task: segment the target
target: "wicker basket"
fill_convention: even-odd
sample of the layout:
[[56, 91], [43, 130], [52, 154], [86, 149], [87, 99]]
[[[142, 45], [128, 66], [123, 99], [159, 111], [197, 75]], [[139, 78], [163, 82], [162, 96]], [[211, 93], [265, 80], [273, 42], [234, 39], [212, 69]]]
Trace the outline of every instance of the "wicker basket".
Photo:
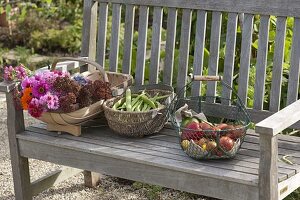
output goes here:
[[[92, 119], [96, 117], [101, 113], [103, 113], [103, 108], [102, 106], [105, 101], [101, 100], [87, 107], [77, 110], [73, 112], [67, 113], [46, 112], [42, 114], [42, 116], [38, 119], [48, 124], [47, 125], [47, 131], [53, 131], [66, 132], [71, 134], [77, 136], [81, 135], [81, 125]], [[66, 58], [60, 58], [56, 59], [56, 60], [52, 66], [52, 70], [54, 70], [57, 62], [66, 61], [78, 61], [84, 63], [90, 64], [96, 67], [98, 69], [93, 72], [85, 72], [81, 74], [91, 81], [98, 80], [103, 80], [110, 83], [113, 96], [117, 96], [124, 92], [124, 88], [132, 84], [132, 76], [125, 74], [110, 72], [105, 72], [102, 67], [98, 64], [92, 61], [86, 59], [74, 58], [64, 57]]]
[[[250, 123], [250, 118], [244, 105], [234, 90], [229, 85], [222, 81], [222, 77], [200, 76], [196, 76], [193, 81], [201, 80], [202, 81], [220, 81], [222, 86], [232, 91], [232, 97], [229, 99], [216, 96], [203, 96], [181, 97], [174, 98], [170, 107], [170, 117], [173, 125], [177, 131], [180, 145], [185, 153], [189, 156], [197, 160], [210, 159], [216, 159], [233, 158], [240, 148], [244, 140], [245, 135]], [[228, 111], [225, 113], [220, 112], [220, 103], [226, 103], [228, 106]], [[192, 82], [190, 82], [180, 91], [183, 92], [190, 89]]]
[[173, 89], [171, 86], [163, 85], [146, 85], [148, 86], [131, 87], [131, 91], [134, 93], [138, 93], [140, 91], [145, 89], [145, 90], [149, 95], [153, 96], [158, 93], [161, 95], [170, 95], [170, 97], [165, 100], [161, 102], [163, 107], [144, 112], [134, 112], [120, 111], [112, 109], [112, 106], [123, 96], [116, 97], [112, 99], [106, 101], [103, 106], [104, 108], [105, 116], [108, 122], [109, 127], [117, 133], [121, 135], [132, 137], [141, 137], [155, 133], [161, 130], [165, 124], [168, 118], [168, 103], [167, 103], [170, 99], [173, 93]]

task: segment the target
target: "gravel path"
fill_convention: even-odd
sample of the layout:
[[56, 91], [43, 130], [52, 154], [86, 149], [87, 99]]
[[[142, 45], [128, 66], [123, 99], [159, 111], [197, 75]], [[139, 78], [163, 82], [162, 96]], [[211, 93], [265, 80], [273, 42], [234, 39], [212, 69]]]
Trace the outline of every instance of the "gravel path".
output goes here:
[[[151, 199], [154, 200], [158, 199], [173, 200], [208, 200], [208, 198], [204, 198], [200, 196], [178, 191], [140, 183], [117, 178], [106, 176], [103, 178], [101, 184], [97, 187], [92, 189], [88, 188], [83, 185], [83, 174], [78, 175], [73, 177], [60, 184], [45, 191], [34, 198], [34, 199], [57, 200], [74, 200], [78, 199], [91, 200], [143, 200]], [[4, 95], [0, 93], [0, 116], [3, 116], [0, 120], [0, 200], [13, 200], [14, 198], [13, 184], [7, 136], [6, 117], [6, 108]], [[30, 171], [32, 180], [35, 180], [39, 177], [60, 168], [61, 166], [37, 160], [30, 159]], [[34, 123], [36, 121], [27, 115], [25, 115], [27, 125]]]

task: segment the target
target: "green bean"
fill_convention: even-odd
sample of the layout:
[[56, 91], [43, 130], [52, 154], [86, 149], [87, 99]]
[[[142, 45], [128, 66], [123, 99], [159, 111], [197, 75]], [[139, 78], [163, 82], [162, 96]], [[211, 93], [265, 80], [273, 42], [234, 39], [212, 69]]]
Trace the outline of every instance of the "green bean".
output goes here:
[[141, 111], [145, 111], [146, 110], [148, 105], [147, 104], [143, 104], [143, 109], [142, 107]]
[[143, 103], [143, 100], [140, 100], [132, 106], [132, 111], [136, 111], [135, 110], [139, 105]]
[[113, 106], [114, 111], [115, 110], [125, 102], [125, 98], [124, 97], [122, 98], [116, 102]]
[[141, 101], [139, 101], [137, 106], [135, 107], [134, 111], [142, 111], [140, 109], [140, 105], [144, 104], [143, 103], [142, 99]]
[[141, 97], [145, 103], [149, 105], [151, 108], [155, 109], [156, 107], [153, 101], [146, 97], [146, 95], [142, 95]]
[[126, 110], [128, 111], [132, 111], [131, 98], [131, 90], [128, 88], [126, 91]]

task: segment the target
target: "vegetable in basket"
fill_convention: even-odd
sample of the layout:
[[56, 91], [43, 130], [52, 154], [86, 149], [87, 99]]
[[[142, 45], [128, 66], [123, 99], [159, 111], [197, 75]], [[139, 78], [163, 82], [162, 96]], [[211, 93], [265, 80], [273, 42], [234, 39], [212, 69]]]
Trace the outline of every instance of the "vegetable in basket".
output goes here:
[[146, 93], [148, 92], [143, 91], [139, 94], [132, 94], [131, 90], [128, 88], [126, 91], [125, 96], [120, 99], [116, 102], [114, 104], [112, 108], [115, 110], [125, 111], [136, 112], [145, 112], [154, 109], [160, 108], [161, 106], [159, 100], [164, 99], [169, 97], [171, 95], [164, 95], [160, 96], [157, 94], [153, 97]]

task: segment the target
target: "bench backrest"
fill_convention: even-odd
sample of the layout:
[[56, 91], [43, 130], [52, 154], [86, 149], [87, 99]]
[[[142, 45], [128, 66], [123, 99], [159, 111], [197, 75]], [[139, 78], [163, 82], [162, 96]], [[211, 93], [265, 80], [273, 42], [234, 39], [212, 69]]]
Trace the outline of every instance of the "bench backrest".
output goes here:
[[[113, 71], [119, 71], [126, 73], [134, 72], [135, 84], [144, 84], [145, 74], [148, 70], [147, 80], [151, 83], [161, 82], [172, 85], [172, 80], [176, 80], [176, 88], [182, 88], [187, 82], [188, 68], [192, 65], [194, 74], [207, 74], [212, 75], [223, 74], [224, 80], [232, 86], [234, 81], [238, 81], [238, 88], [235, 88], [243, 102], [247, 105], [249, 83], [250, 61], [252, 55], [256, 55], [255, 74], [254, 94], [254, 106], [249, 108], [252, 120], [255, 122], [259, 121], [280, 109], [280, 101], [282, 94], [286, 101], [286, 105], [298, 100], [300, 57], [300, 0], [210, 0], [84, 0], [84, 11], [82, 56], [87, 56]], [[291, 47], [289, 74], [287, 91], [281, 90], [286, 32], [287, 17], [294, 17], [293, 28], [293, 39], [288, 43]], [[275, 47], [273, 51], [272, 80], [266, 80], [266, 75], [269, 41], [270, 36], [275, 42]], [[218, 93], [223, 97], [230, 98], [232, 94], [230, 90], [225, 87], [218, 91], [216, 82], [207, 83], [206, 95], [212, 96]], [[252, 34], [257, 25], [259, 26], [258, 50], [252, 49]], [[271, 82], [269, 102], [268, 108], [264, 107], [265, 89], [265, 81]], [[201, 83], [195, 83], [192, 88], [192, 95], [196, 96], [201, 94]], [[275, 35], [269, 36], [269, 26], [276, 18], [276, 28]], [[221, 31], [225, 32], [225, 53], [219, 49], [222, 38]], [[219, 105], [221, 112], [226, 113], [230, 107], [227, 101]], [[133, 48], [134, 28], [138, 29], [137, 49]], [[237, 67], [235, 63], [237, 42], [241, 52]], [[150, 43], [151, 48], [147, 50], [147, 37], [149, 33], [148, 28], [151, 28], [152, 35]], [[190, 45], [191, 37], [195, 37], [194, 51], [191, 53]], [[209, 50], [208, 65], [205, 69], [204, 59], [207, 54], [205, 47]], [[166, 29], [165, 44], [162, 40], [162, 29], [165, 25]], [[221, 53], [225, 54], [223, 63], [220, 67], [219, 58]], [[254, 17], [260, 16], [260, 24], [253, 24]], [[210, 33], [210, 44], [206, 43], [207, 33]], [[241, 34], [241, 41], [237, 41], [237, 32]], [[222, 19], [226, 16], [227, 23], [222, 25]], [[124, 27], [120, 27], [121, 19], [125, 21]], [[176, 37], [180, 37], [179, 44], [175, 43]], [[207, 23], [208, 16], [212, 18], [210, 24]], [[178, 22], [181, 30], [176, 30]], [[164, 48], [164, 58], [160, 57]], [[193, 54], [193, 61], [188, 55]], [[178, 61], [178, 68], [173, 64]], [[135, 69], [130, 68], [135, 62]], [[111, 42], [106, 43], [108, 36]], [[235, 72], [238, 68], [237, 80]], [[120, 52], [123, 56], [120, 62]], [[119, 51], [121, 45], [124, 50]], [[152, 14], [149, 18], [149, 9]], [[147, 59], [150, 51], [150, 60]], [[146, 62], [151, 62], [147, 66]], [[110, 36], [106, 33], [110, 32]]]

